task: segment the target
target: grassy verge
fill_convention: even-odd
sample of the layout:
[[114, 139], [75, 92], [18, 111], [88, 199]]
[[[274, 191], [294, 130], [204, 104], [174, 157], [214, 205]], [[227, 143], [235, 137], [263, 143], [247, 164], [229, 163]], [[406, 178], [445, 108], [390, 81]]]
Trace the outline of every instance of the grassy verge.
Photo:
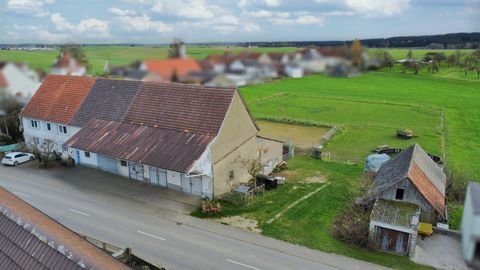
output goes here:
[[[358, 189], [360, 185], [362, 168], [358, 166], [346, 165], [337, 163], [320, 161], [306, 156], [296, 156], [289, 164], [288, 183], [274, 191], [266, 193], [264, 197], [259, 197], [248, 206], [236, 206], [223, 203], [224, 211], [217, 216], [204, 216], [198, 211], [192, 214], [198, 217], [216, 217], [240, 215], [257, 221], [263, 234], [272, 237], [327, 252], [335, 253], [398, 269], [431, 269], [431, 268], [415, 264], [406, 257], [402, 257], [386, 253], [362, 249], [348, 245], [333, 238], [330, 234], [330, 227], [336, 215], [351, 199], [351, 194]], [[317, 193], [287, 211], [279, 218], [271, 223], [266, 222], [290, 204], [325, 184], [319, 183], [302, 183], [306, 178], [313, 175], [321, 175], [328, 179], [329, 185]]]

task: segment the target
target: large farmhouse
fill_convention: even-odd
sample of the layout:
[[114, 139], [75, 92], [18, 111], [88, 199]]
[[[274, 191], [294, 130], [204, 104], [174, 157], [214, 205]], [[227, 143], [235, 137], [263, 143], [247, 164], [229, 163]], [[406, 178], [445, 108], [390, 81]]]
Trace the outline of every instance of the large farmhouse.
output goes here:
[[[55, 151], [75, 160], [76, 164], [93, 167], [133, 179], [198, 195], [211, 197], [220, 195], [230, 191], [234, 185], [250, 180], [248, 170], [240, 160], [257, 159], [257, 151], [265, 151], [264, 146], [257, 137], [258, 130], [237, 90], [233, 88], [212, 88], [181, 84], [175, 84], [50, 75], [45, 81], [21, 114], [26, 142], [41, 148], [53, 143]], [[281, 155], [265, 161], [270, 171], [281, 161], [282, 143], [268, 144], [272, 152]]]

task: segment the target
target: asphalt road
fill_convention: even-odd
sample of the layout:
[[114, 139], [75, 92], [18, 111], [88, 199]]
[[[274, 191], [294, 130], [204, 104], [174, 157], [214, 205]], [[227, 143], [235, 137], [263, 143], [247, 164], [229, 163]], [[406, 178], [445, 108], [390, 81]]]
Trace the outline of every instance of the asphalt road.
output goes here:
[[[0, 185], [7, 189], [45, 213], [76, 232], [122, 247], [132, 247], [135, 254], [151, 262], [165, 266], [170, 269], [199, 269], [268, 270], [313, 269], [317, 270], [344, 269], [384, 269], [376, 265], [337, 255], [319, 252], [209, 221], [196, 219], [185, 215], [148, 207], [127, 198], [100, 199], [79, 189], [69, 188], [68, 175], [65, 175], [65, 183], [59, 185], [58, 172], [54, 172], [56, 181], [44, 171], [36, 173], [35, 169], [18, 167], [14, 168], [0, 166]], [[106, 191], [105, 197], [113, 196]], [[95, 181], [96, 176], [92, 175], [91, 181]]]

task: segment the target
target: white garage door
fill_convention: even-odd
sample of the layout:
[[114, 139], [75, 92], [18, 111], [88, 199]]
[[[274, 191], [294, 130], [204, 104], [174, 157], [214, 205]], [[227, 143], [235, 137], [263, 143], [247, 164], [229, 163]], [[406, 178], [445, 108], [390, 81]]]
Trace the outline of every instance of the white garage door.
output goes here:
[[117, 161], [114, 159], [104, 156], [99, 155], [97, 156], [98, 168], [101, 170], [112, 173], [117, 174], [118, 170], [117, 169]]

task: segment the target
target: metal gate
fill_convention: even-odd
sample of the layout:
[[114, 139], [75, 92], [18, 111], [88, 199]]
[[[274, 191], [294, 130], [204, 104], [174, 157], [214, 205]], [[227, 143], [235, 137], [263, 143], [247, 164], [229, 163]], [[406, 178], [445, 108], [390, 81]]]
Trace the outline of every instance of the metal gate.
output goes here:
[[190, 178], [192, 189], [192, 191], [191, 192], [196, 195], [201, 195], [202, 193], [202, 178], [201, 176], [199, 177], [194, 177]]
[[387, 251], [393, 252], [401, 255], [405, 255], [409, 253], [408, 252], [409, 234], [404, 232], [397, 231], [390, 229], [378, 227], [377, 236], [377, 246], [381, 249]]
[[163, 187], [167, 187], [167, 175], [165, 170], [154, 168], [150, 167], [150, 183], [154, 185], [162, 186]]
[[129, 165], [129, 177], [132, 179], [139, 181], [143, 181], [144, 179], [144, 173], [143, 166], [142, 164], [134, 163], [129, 162], [128, 167]]
[[202, 178], [200, 177], [186, 177], [186, 176], [182, 174], [181, 179], [182, 191], [189, 193], [191, 193], [197, 195], [202, 195]]
[[98, 167], [100, 170], [112, 173], [117, 174], [118, 171], [117, 166], [117, 162], [116, 160], [105, 156], [99, 155], [97, 155], [97, 161]]

